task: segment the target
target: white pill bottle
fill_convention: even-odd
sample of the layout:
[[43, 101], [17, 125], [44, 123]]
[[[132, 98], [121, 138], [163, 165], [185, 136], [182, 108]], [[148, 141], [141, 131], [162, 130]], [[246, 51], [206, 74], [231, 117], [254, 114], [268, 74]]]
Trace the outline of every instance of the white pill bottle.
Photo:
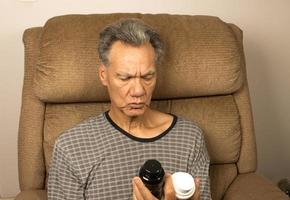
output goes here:
[[193, 195], [195, 191], [195, 183], [193, 178], [189, 173], [183, 172], [174, 172], [176, 173], [172, 174], [172, 178], [173, 184], [177, 199], [181, 200], [185, 200], [190, 199]]

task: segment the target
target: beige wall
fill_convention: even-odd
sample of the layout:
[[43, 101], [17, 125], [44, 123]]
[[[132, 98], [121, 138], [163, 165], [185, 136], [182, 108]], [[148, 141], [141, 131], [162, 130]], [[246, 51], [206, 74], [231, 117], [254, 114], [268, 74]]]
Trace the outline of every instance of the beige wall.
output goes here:
[[163, 13], [215, 15], [228, 22], [234, 23], [244, 30], [244, 42], [247, 60], [248, 74], [253, 107], [258, 148], [259, 164], [259, 173], [264, 175], [275, 181], [287, 176], [290, 178], [290, 149], [289, 145], [290, 139], [290, 77], [290, 0], [218, 0], [148, 0], [144, 1], [130, 0], [110, 0], [102, 1], [92, 0], [88, 1], [78, 0], [37, 0], [33, 2], [22, 2], [18, 0], [0, 0], [0, 7], [0, 97], [1, 101], [0, 108], [0, 197], [14, 195], [18, 192], [17, 167], [17, 134], [23, 76], [23, 57], [22, 33], [25, 28], [43, 25], [46, 20], [53, 16], [65, 14], [78, 13], [138, 12], [147, 13]]

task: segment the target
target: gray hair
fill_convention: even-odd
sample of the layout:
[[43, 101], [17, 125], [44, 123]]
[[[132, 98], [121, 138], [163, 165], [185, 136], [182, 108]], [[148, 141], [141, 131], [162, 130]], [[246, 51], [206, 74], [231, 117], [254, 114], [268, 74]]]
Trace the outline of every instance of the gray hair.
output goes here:
[[109, 66], [109, 60], [108, 55], [111, 47], [115, 41], [120, 41], [133, 46], [141, 46], [141, 45], [149, 42], [154, 49], [155, 53], [155, 63], [158, 64], [160, 63], [163, 52], [163, 44], [158, 33], [149, 26], [142, 21], [138, 19], [132, 18], [127, 19], [123, 19], [114, 23], [113, 23], [106, 27], [104, 29], [100, 34], [100, 39], [99, 43], [98, 48], [99, 57], [101, 61], [105, 66]]

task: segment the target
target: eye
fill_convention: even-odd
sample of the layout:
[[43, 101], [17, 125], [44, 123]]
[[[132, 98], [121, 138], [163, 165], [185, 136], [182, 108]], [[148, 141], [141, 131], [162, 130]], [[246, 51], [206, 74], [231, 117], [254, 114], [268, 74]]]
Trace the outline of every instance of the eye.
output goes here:
[[131, 77], [123, 76], [125, 77], [120, 77], [118, 78], [122, 81], [126, 81], [130, 80]]
[[153, 77], [153, 75], [151, 74], [144, 76], [141, 78], [144, 79], [146, 81], [148, 81], [152, 79]]

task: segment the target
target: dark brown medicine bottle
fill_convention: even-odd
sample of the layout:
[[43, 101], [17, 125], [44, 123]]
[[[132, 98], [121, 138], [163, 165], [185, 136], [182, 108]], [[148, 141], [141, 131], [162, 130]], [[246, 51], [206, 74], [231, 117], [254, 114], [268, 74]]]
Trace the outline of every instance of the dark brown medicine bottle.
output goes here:
[[140, 169], [139, 174], [139, 176], [145, 185], [157, 199], [162, 199], [163, 195], [164, 177], [165, 173], [164, 170], [161, 165], [157, 160], [151, 159], [153, 160], [147, 160], [144, 164]]

